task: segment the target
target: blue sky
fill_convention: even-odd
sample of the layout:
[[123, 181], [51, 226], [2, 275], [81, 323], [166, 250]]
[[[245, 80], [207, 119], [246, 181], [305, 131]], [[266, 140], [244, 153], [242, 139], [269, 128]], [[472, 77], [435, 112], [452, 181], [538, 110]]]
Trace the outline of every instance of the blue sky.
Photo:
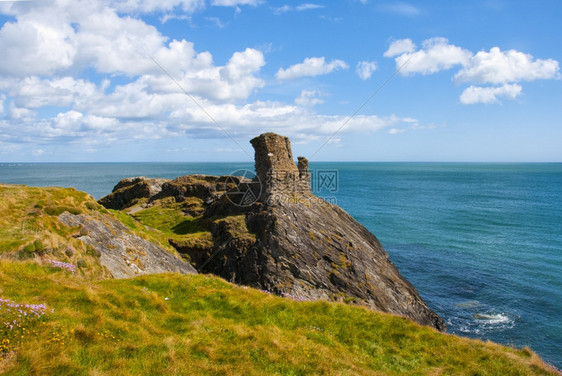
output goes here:
[[562, 83], [560, 70], [562, 2], [558, 1], [510, 1], [504, 0], [440, 1], [347, 0], [324, 2], [296, 2], [248, 0], [54, 0], [0, 1], [0, 162], [83, 161], [251, 161], [254, 155], [248, 141], [262, 132], [272, 131], [291, 137], [294, 155], [304, 155], [315, 161], [562, 161]]

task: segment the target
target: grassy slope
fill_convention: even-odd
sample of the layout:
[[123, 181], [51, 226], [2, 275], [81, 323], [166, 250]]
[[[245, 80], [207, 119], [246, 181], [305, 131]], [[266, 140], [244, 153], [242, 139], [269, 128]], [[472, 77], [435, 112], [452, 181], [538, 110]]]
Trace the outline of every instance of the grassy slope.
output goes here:
[[[100, 216], [109, 214], [85, 194], [71, 189], [49, 188], [30, 188], [0, 185], [0, 248], [8, 258], [0, 259], [0, 307], [0, 372], [9, 375], [67, 375], [148, 375], [163, 374], [256, 375], [275, 374], [294, 375], [317, 374], [470, 374], [511, 375], [548, 374], [548, 369], [531, 350], [516, 350], [489, 343], [441, 334], [401, 318], [372, 312], [362, 308], [323, 302], [297, 302], [229, 284], [216, 277], [204, 276], [155, 275], [126, 280], [96, 280], [102, 275], [95, 265], [95, 256], [78, 240], [71, 237], [80, 229], [67, 228], [58, 223], [56, 216], [62, 209]], [[85, 266], [75, 274], [39, 261], [47, 257], [71, 263], [85, 259]], [[148, 230], [130, 217], [118, 212], [117, 217], [156, 242], [163, 237], [158, 231]], [[46, 304], [45, 315], [35, 317], [24, 304]], [[23, 249], [39, 241], [41, 250], [27, 251]], [[5, 300], [24, 305], [13, 310]], [[20, 327], [7, 327], [15, 319]], [[19, 317], [19, 308], [30, 315]]]
[[348, 305], [322, 302], [297, 302], [229, 284], [218, 278], [206, 276], [154, 275], [125, 280], [108, 280], [91, 283], [66, 272], [28, 262], [2, 262], [0, 266], [1, 295], [19, 303], [46, 303], [47, 312], [40, 323], [30, 324], [27, 331], [36, 331], [27, 337], [16, 353], [0, 361], [0, 368], [8, 375], [47, 374], [100, 375], [145, 375], [168, 374], [203, 375], [254, 375], [277, 374], [291, 375], [324, 374], [330, 375], [425, 374], [523, 375], [549, 373], [538, 357], [528, 350], [514, 350], [494, 344], [442, 334], [399, 317], [381, 314]]
[[82, 265], [81, 271], [94, 275], [103, 276], [100, 268], [96, 268], [97, 261], [95, 252], [73, 236], [80, 235], [80, 229], [68, 227], [59, 222], [57, 217], [64, 211], [68, 211], [74, 214], [85, 214], [102, 220], [111, 216], [115, 217], [134, 231], [138, 235], [167, 249], [171, 252], [175, 252], [173, 248], [168, 244], [167, 237], [159, 231], [148, 229], [123, 212], [115, 212], [111, 213], [96, 202], [94, 198], [87, 194], [71, 188], [64, 188], [52, 187], [42, 188], [0, 184], [0, 255], [10, 254], [14, 257], [21, 259], [37, 257], [49, 258]]

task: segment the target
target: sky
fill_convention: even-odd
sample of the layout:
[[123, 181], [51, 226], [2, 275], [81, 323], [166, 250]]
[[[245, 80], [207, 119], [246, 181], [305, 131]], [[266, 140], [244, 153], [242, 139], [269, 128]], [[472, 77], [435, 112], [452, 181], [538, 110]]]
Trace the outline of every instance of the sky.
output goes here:
[[303, 155], [313, 161], [393, 161], [562, 162], [562, 44], [562, 2], [558, 0], [486, 0], [452, 1], [339, 0], [317, 2], [249, 0], [42, 0], [12, 1], [0, 0], [0, 162], [78, 162], [253, 161], [253, 151], [248, 141], [263, 132], [275, 132], [291, 138], [294, 156]]

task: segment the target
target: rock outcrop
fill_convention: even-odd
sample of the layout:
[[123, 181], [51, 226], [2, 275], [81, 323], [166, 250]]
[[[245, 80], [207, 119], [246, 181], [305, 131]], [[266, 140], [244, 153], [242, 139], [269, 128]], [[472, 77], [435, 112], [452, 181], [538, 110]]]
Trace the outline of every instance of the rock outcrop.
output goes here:
[[162, 190], [162, 185], [170, 180], [166, 179], [149, 179], [143, 176], [139, 177], [127, 178], [121, 180], [113, 189], [111, 194], [104, 197], [99, 200], [99, 203], [109, 209], [121, 210], [126, 208], [143, 199], [147, 199], [156, 195]]
[[237, 283], [253, 286], [283, 295], [289, 295], [299, 299], [324, 299], [345, 301], [365, 305], [376, 310], [405, 316], [421, 324], [431, 326], [439, 330], [445, 330], [445, 322], [428, 307], [411, 284], [400, 274], [375, 236], [339, 207], [328, 203], [311, 193], [307, 159], [300, 157], [298, 167], [294, 164], [289, 139], [268, 132], [250, 141], [256, 150], [256, 172], [262, 183], [262, 194], [251, 210], [246, 213], [246, 221], [249, 231], [257, 237], [255, 243], [242, 249], [225, 247], [223, 254], [208, 263], [207, 269]]
[[81, 228], [79, 239], [95, 249], [100, 255], [100, 263], [105, 266], [114, 278], [127, 278], [145, 274], [149, 274], [169, 272], [175, 272], [183, 274], [197, 274], [196, 270], [189, 264], [162, 248], [132, 233], [120, 222], [108, 216], [102, 219], [80, 214], [72, 214], [66, 211], [58, 216], [59, 221], [68, 226]]
[[[208, 245], [175, 246], [189, 258], [198, 271], [218, 275], [230, 281], [302, 300], [321, 299], [351, 302], [389, 313], [405, 316], [421, 324], [445, 331], [445, 322], [428, 307], [411, 284], [400, 274], [375, 236], [340, 208], [325, 201], [312, 193], [307, 159], [298, 157], [298, 166], [294, 162], [289, 139], [273, 133], [265, 133], [251, 140], [255, 153], [256, 176], [253, 181], [236, 177], [210, 177], [204, 176], [184, 177], [162, 183], [159, 192], [147, 198], [148, 206], [171, 197], [177, 204], [195, 197], [201, 204], [197, 224], [206, 227], [212, 240]], [[117, 196], [132, 188], [125, 183], [111, 195]], [[114, 197], [110, 200], [105, 198], [99, 202], [125, 201]], [[127, 196], [129, 205], [136, 199]], [[195, 212], [182, 211], [191, 217]], [[149, 184], [141, 179], [136, 184]], [[170, 244], [177, 244], [176, 240], [170, 239]]]

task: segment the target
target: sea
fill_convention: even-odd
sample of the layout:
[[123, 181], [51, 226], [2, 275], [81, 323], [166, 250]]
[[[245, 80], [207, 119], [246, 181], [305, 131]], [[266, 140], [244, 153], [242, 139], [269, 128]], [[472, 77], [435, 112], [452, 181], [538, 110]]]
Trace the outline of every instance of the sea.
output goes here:
[[[386, 163], [356, 162], [335, 163], [310, 163], [313, 190], [315, 194], [340, 206], [378, 237], [399, 270], [416, 288], [428, 305], [446, 321], [449, 333], [501, 343], [519, 348], [529, 346], [550, 364], [562, 370], [562, 163]], [[249, 162], [229, 163], [50, 163], [34, 164], [0, 163], [0, 182], [36, 186], [52, 186], [71, 187], [87, 192], [97, 199], [109, 193], [121, 178], [137, 176], [172, 178], [188, 174], [243, 175], [245, 170], [253, 171], [253, 163]]]

